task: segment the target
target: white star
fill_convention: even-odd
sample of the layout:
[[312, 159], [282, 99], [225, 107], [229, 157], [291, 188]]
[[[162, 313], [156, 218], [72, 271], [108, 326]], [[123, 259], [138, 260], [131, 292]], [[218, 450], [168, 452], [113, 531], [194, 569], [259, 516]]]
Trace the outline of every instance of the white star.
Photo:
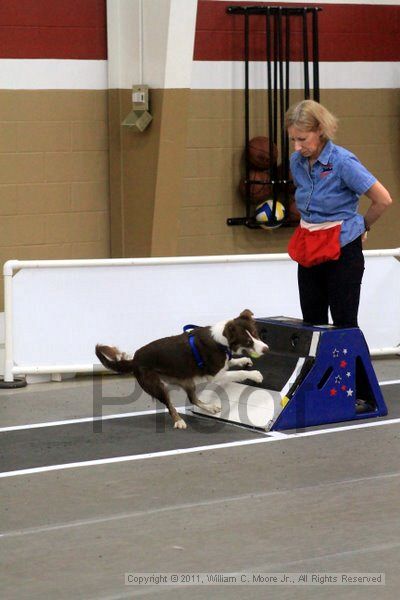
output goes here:
[[353, 394], [353, 391], [350, 387], [347, 391], [347, 394], [350, 398]]
[[347, 349], [343, 349], [343, 353], [345, 356], [348, 352], [348, 350]]
[[339, 375], [335, 377], [335, 383], [337, 384], [341, 382], [342, 381], [342, 377]]
[[339, 351], [335, 348], [333, 351], [333, 357], [338, 357], [339, 355]]
[[351, 376], [351, 372], [347, 372], [346, 375], [346, 377], [350, 378]]

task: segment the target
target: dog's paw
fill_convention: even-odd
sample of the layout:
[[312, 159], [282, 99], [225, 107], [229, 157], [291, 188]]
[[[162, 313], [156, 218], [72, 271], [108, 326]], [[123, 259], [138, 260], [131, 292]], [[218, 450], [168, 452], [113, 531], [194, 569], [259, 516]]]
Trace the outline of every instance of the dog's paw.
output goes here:
[[236, 365], [242, 367], [249, 367], [253, 366], [253, 364], [252, 360], [248, 357], [244, 357], [237, 360]]
[[203, 408], [208, 412], [211, 414], [216, 414], [220, 412], [221, 412], [221, 407], [215, 404], [204, 404]]
[[179, 429], [185, 429], [188, 427], [183, 419], [180, 419], [174, 423], [174, 428]]
[[249, 371], [248, 378], [257, 383], [261, 383], [263, 380], [263, 376], [261, 372], [255, 370], [250, 372]]

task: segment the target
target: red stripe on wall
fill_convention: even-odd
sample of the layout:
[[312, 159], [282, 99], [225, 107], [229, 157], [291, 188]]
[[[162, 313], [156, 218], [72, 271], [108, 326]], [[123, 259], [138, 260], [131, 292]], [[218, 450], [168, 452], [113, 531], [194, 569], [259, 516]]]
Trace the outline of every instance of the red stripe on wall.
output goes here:
[[106, 7], [106, 0], [0, 0], [0, 58], [47, 58], [103, 60], [107, 58]]
[[[319, 25], [319, 61], [400, 61], [400, 7], [389, 5], [384, 6], [344, 4], [322, 4], [318, 17]], [[230, 15], [226, 13], [227, 6], [244, 6], [248, 5], [277, 6], [274, 2], [252, 3], [246, 2], [238, 3], [204, 0], [199, 0], [198, 7], [194, 53], [194, 60], [211, 60], [227, 61], [244, 59], [244, 17], [240, 15]], [[249, 21], [250, 25], [250, 60], [266, 60], [266, 37], [265, 16], [252, 16]], [[291, 19], [291, 60], [302, 60], [302, 18]], [[309, 45], [311, 53], [311, 17], [309, 23]], [[300, 4], [279, 4], [279, 6], [305, 6]]]

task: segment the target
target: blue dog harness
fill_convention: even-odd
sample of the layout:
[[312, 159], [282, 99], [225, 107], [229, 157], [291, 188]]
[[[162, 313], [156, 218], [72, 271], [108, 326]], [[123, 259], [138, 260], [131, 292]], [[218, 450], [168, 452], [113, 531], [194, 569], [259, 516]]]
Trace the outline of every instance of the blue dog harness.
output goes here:
[[[195, 342], [194, 333], [189, 333], [188, 338], [189, 344], [194, 358], [198, 367], [200, 368], [204, 368], [204, 362], [198, 349]], [[218, 343], [217, 346], [224, 350], [229, 360], [233, 359], [232, 358], [232, 353], [229, 348], [222, 345]], [[190, 332], [199, 327], [198, 325], [188, 324], [183, 327], [183, 332]]]

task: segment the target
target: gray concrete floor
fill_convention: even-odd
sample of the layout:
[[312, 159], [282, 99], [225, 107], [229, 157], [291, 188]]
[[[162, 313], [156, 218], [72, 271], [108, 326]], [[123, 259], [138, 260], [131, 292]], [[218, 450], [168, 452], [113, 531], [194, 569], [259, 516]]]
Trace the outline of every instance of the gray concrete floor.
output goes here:
[[[172, 599], [245, 598], [302, 599], [397, 599], [399, 586], [400, 530], [399, 506], [400, 490], [400, 422], [374, 427], [340, 430], [308, 437], [291, 437], [269, 443], [210, 450], [187, 454], [17, 476], [0, 479], [1, 548], [2, 576], [0, 595], [7, 600], [43, 599], [66, 600], [112, 600], [141, 597]], [[386, 586], [244, 586], [129, 587], [124, 585], [124, 573], [182, 573], [191, 572], [386, 573]], [[11, 392], [0, 390], [1, 427], [93, 416], [93, 382], [86, 377], [67, 382], [35, 385]], [[129, 397], [132, 385], [129, 379], [110, 376], [104, 381], [102, 394], [111, 401], [103, 410], [104, 415], [151, 409], [155, 405], [143, 395], [133, 404], [112, 403], [111, 398]], [[380, 381], [400, 379], [400, 359], [380, 359], [373, 362]]]

